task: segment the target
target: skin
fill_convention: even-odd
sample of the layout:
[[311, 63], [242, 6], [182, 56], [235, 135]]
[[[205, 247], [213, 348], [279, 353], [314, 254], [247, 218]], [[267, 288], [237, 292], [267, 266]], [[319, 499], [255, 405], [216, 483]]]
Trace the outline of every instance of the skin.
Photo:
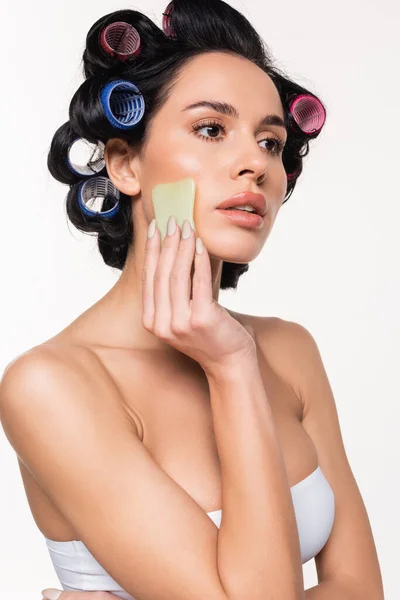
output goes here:
[[[278, 126], [267, 126], [256, 130], [264, 115], [273, 113], [285, 117], [278, 91], [269, 76], [253, 63], [242, 57], [219, 52], [213, 52], [197, 56], [184, 66], [170, 98], [155, 116], [150, 126], [148, 143], [142, 155], [120, 138], [112, 138], [106, 143], [105, 157], [109, 178], [119, 190], [132, 198], [135, 243], [130, 247], [125, 267], [119, 279], [109, 292], [94, 305], [81, 324], [85, 329], [104, 315], [101, 336], [107, 336], [108, 343], [121, 347], [130, 347], [134, 344], [149, 349], [162, 350], [179, 358], [179, 351], [145, 329], [142, 323], [142, 276], [148, 227], [154, 216], [151, 192], [155, 185], [192, 177], [196, 183], [196, 197], [194, 215], [197, 236], [201, 238], [209, 254], [211, 268], [213, 299], [218, 300], [223, 261], [246, 264], [257, 257], [265, 244], [286, 194], [287, 180], [281, 153], [274, 155], [275, 139], [286, 141], [286, 130]], [[246, 190], [260, 193], [266, 198], [268, 209], [261, 228], [248, 229], [233, 223], [215, 210], [218, 204], [230, 196]], [[183, 112], [184, 107], [201, 100], [213, 100], [232, 103], [240, 114], [239, 118], [223, 115], [208, 108], [199, 108]], [[117, 596], [102, 592], [62, 592], [61, 600], [89, 600], [119, 600]], [[205, 125], [196, 135], [191, 126], [212, 120], [226, 127], [226, 132], [217, 127]], [[80, 321], [79, 317], [75, 322], [77, 327]]]

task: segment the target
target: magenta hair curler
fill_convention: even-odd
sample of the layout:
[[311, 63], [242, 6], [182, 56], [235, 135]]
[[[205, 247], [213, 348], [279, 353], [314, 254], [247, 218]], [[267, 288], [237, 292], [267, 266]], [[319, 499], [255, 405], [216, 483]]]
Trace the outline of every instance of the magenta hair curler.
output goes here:
[[321, 130], [326, 120], [326, 112], [323, 105], [316, 97], [306, 94], [299, 95], [291, 102], [289, 110], [299, 128], [306, 134], [315, 134]]
[[163, 14], [162, 27], [164, 34], [168, 37], [177, 37], [173, 27], [172, 24], [173, 0], [168, 5]]
[[100, 35], [100, 42], [101, 46], [106, 53], [112, 56], [116, 56], [123, 61], [129, 58], [140, 54], [142, 45], [140, 36], [138, 32], [131, 24], [122, 21], [111, 23], [103, 29]]
[[[289, 102], [289, 109], [290, 113], [293, 118], [289, 124], [294, 130], [297, 126], [303, 133], [314, 137], [320, 132], [326, 121], [326, 111], [319, 99], [314, 96], [307, 94], [299, 94]], [[293, 173], [288, 174], [287, 176], [288, 182], [296, 178], [299, 172], [299, 169]]]

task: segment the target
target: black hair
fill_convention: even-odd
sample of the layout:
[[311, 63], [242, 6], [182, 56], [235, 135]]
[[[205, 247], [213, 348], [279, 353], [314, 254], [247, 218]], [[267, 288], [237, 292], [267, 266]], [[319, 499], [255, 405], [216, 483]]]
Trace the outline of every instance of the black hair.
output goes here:
[[[133, 238], [131, 198], [120, 192], [120, 209], [113, 218], [88, 217], [81, 210], [77, 200], [77, 189], [83, 178], [71, 171], [67, 165], [68, 150], [75, 139], [80, 137], [95, 143], [117, 137], [124, 138], [142, 153], [146, 145], [150, 122], [169, 97], [181, 69], [194, 56], [212, 51], [226, 52], [247, 58], [269, 75], [278, 90], [282, 104], [289, 135], [281, 158], [289, 180], [283, 204], [290, 198], [303, 167], [303, 159], [308, 153], [312, 137], [297, 128], [289, 127], [294, 119], [289, 110], [289, 101], [295, 96], [302, 94], [316, 95], [285, 76], [275, 65], [265, 44], [244, 15], [221, 0], [174, 0], [171, 21], [175, 36], [166, 35], [153, 21], [140, 12], [132, 10], [119, 10], [97, 20], [89, 30], [83, 55], [83, 72], [85, 80], [73, 96], [69, 108], [69, 119], [54, 134], [49, 151], [47, 164], [51, 173], [57, 180], [70, 186], [66, 199], [67, 214], [72, 223], [83, 232], [97, 234], [99, 250], [106, 264], [122, 270]], [[107, 83], [117, 79], [132, 81], [139, 89], [145, 101], [145, 114], [137, 126], [129, 130], [114, 128], [107, 120], [99, 102], [99, 90]], [[99, 37], [105, 26], [118, 21], [128, 22], [139, 32], [142, 45], [140, 54], [124, 61], [107, 54], [99, 44]], [[220, 289], [236, 289], [240, 276], [248, 270], [249, 264], [223, 262]], [[97, 175], [107, 177], [107, 170], [105, 166]]]

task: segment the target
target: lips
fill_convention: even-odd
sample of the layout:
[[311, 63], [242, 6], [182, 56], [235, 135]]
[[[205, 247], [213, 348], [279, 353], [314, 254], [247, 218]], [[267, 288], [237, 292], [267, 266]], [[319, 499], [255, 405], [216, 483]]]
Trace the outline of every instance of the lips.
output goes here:
[[242, 206], [249, 205], [254, 208], [258, 215], [264, 217], [267, 211], [266, 201], [262, 194], [255, 194], [251, 192], [242, 192], [231, 197], [221, 203], [217, 207], [217, 209], [225, 209], [230, 208], [234, 206]]

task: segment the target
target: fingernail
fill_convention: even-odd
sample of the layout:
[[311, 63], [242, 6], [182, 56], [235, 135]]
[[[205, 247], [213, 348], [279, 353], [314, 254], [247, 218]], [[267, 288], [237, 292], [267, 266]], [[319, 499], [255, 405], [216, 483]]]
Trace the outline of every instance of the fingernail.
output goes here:
[[41, 592], [43, 596], [46, 600], [58, 600], [58, 599], [63, 592], [59, 590], [51, 588], [52, 589], [46, 589]]
[[201, 254], [203, 250], [203, 245], [202, 241], [198, 236], [196, 239], [196, 253]]
[[152, 238], [155, 232], [156, 226], [156, 219], [153, 219], [150, 224], [148, 228], [148, 234], [147, 236], [149, 239]]
[[183, 223], [182, 230], [182, 238], [185, 239], [189, 238], [191, 233], [191, 227], [190, 223], [186, 218]]
[[176, 229], [176, 221], [174, 216], [172, 214], [169, 219], [168, 221], [167, 230], [168, 235], [172, 235], [175, 233]]

